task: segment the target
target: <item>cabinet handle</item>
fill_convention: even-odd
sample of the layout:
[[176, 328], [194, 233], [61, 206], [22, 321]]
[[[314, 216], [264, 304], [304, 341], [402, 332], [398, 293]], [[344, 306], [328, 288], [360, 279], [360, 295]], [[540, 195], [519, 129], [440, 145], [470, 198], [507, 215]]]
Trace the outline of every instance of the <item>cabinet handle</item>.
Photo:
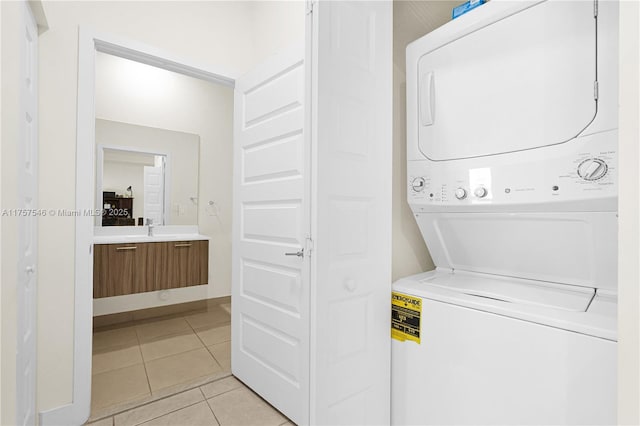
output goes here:
[[190, 247], [193, 245], [190, 243], [184, 243], [180, 244], [175, 244], [175, 247]]
[[125, 247], [117, 247], [116, 249], [117, 251], [128, 250], [135, 250], [138, 248], [135, 246], [129, 246]]

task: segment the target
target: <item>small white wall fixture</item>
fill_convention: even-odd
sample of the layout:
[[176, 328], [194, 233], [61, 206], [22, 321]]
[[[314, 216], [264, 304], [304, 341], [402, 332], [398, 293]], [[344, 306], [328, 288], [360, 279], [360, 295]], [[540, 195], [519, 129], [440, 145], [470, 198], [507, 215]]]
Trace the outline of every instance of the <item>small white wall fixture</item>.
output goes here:
[[[78, 90], [77, 113], [76, 164], [76, 210], [80, 212], [93, 210], [95, 203], [95, 80], [96, 76], [95, 61], [96, 52], [106, 53], [230, 87], [235, 87], [235, 74], [221, 67], [215, 70], [195, 64], [157, 48], [116, 36], [105, 34], [99, 34], [90, 29], [81, 27], [79, 31], [78, 50]], [[41, 425], [77, 425], [85, 423], [90, 414], [91, 390], [93, 267], [93, 238], [94, 220], [91, 215], [78, 215], [76, 219], [75, 246], [75, 272], [73, 394], [69, 404], [39, 413]]]

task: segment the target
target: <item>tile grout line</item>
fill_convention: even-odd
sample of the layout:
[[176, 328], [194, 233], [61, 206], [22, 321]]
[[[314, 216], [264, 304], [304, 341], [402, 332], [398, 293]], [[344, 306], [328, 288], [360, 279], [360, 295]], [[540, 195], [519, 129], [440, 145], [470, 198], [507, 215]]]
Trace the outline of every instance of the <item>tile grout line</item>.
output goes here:
[[[197, 348], [193, 348], [179, 352], [174, 353], [172, 354], [166, 355], [156, 358], [149, 360], [145, 360], [144, 355], [141, 350], [142, 359], [143, 357], [143, 362], [152, 362], [158, 360], [167, 358], [172, 356], [181, 354], [193, 351], [194, 350], [203, 349], [199, 347]], [[175, 337], [181, 334], [177, 333], [173, 334], [162, 336], [153, 341], [147, 342], [144, 344], [156, 342], [161, 340], [165, 340], [166, 338]], [[204, 344], [203, 347], [207, 347]]]
[[207, 346], [195, 329], [191, 324], [185, 317], [184, 319], [192, 330], [193, 332], [201, 343], [202, 343], [203, 347], [207, 348]]
[[[243, 388], [243, 387], [248, 389], [251, 390], [250, 388], [243, 384], [241, 387], [234, 388], [232, 389], [226, 390], [209, 398], [206, 398], [206, 395], [205, 397], [205, 401], [208, 401], [214, 399], [218, 397], [226, 394]], [[235, 376], [228, 376], [224, 378], [233, 377], [235, 378]]]
[[[180, 394], [185, 393], [209, 384], [226, 379], [230, 377], [236, 377], [232, 375], [227, 376], [223, 376], [206, 383], [183, 390], [179, 392], [164, 396], [159, 398], [155, 400], [150, 401], [137, 406], [127, 408], [116, 412], [112, 414], [106, 415], [93, 419], [91, 423], [95, 423], [102, 420], [106, 419], [111, 417], [115, 423], [115, 417], [122, 414], [139, 409], [146, 406], [165, 400]], [[204, 401], [199, 401], [188, 406], [194, 405]], [[203, 395], [205, 403], [208, 399]], [[226, 391], [225, 393], [230, 391]], [[182, 408], [186, 408], [186, 406]]]
[[[206, 344], [199, 335], [196, 330], [186, 318], [187, 317], [183, 317], [188, 324], [196, 335], [204, 347], [214, 360], [218, 366], [219, 366], [221, 371], [225, 371], [222, 365], [221, 364]], [[226, 326], [227, 324], [225, 321], [224, 323], [216, 324], [211, 324], [213, 325], [217, 325], [221, 327]], [[229, 320], [228, 324], [229, 326], [231, 325], [231, 321]], [[216, 343], [217, 344], [222, 343], [226, 343], [227, 341], [222, 342]], [[229, 340], [228, 340], [229, 343], [231, 341]]]
[[[148, 390], [149, 388], [149, 393], [150, 397], [152, 395], [151, 386], [149, 380], [148, 373], [146, 368], [146, 364], [142, 350], [141, 344], [140, 337], [138, 333], [138, 328], [134, 325], [134, 329], [138, 343], [138, 348], [142, 362], [143, 367], [145, 372], [145, 377], [147, 382]], [[115, 415], [114, 417], [114, 424], [115, 422]]]
[[[138, 329], [136, 325], [135, 330], [136, 336], [138, 340], [138, 350], [140, 351], [140, 355], [142, 360], [143, 367], [145, 372], [145, 376], [147, 383], [149, 391], [149, 395], [152, 396], [153, 394], [149, 378], [149, 375], [147, 369], [146, 361], [144, 357], [144, 355], [142, 351], [142, 345], [140, 340], [140, 336], [138, 334]], [[115, 422], [115, 415], [114, 417], [114, 424]]]
[[204, 399], [204, 401], [207, 406], [211, 412], [214, 418], [218, 425], [221, 425], [220, 421], [217, 417], [213, 409], [209, 403], [209, 401], [203, 391], [201, 386], [199, 389]]
[[221, 371], [225, 371], [221, 364], [215, 356], [211, 351], [208, 346], [205, 346], [205, 348], [207, 351], [211, 356], [219, 367], [220, 367]]
[[[169, 411], [161, 415], [145, 420], [140, 423], [136, 423], [129, 426], [138, 426], [143, 424], [171, 414], [186, 408], [188, 408], [206, 401], [206, 399], [203, 401], [199, 401], [192, 403], [190, 403], [174, 410]], [[123, 414], [127, 412], [139, 409], [152, 404], [159, 401], [162, 401], [171, 397], [179, 395], [183, 393], [189, 392], [195, 389], [195, 388], [189, 390], [172, 395], [171, 395], [166, 398], [143, 405], [139, 407], [136, 407], [130, 410], [128, 410], [119, 414]], [[114, 420], [115, 422], [115, 415]]]

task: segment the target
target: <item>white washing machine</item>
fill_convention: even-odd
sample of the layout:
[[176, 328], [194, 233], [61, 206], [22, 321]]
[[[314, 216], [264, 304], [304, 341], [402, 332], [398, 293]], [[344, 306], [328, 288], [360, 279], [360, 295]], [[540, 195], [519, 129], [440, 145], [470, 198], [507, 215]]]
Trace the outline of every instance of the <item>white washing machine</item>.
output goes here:
[[437, 269], [395, 282], [392, 333], [392, 423], [399, 425], [454, 424], [616, 424], [617, 256], [617, 70], [618, 4], [614, 1], [520, 1], [492, 0], [407, 46], [408, 200]]

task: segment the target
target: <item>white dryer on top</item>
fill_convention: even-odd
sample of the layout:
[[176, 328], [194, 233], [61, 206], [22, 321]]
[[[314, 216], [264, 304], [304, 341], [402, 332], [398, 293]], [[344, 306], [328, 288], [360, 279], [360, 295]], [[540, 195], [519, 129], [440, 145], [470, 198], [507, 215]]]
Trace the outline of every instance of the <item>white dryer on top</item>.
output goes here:
[[[394, 424], [510, 424], [615, 423], [616, 391], [617, 205], [617, 122], [618, 6], [616, 1], [490, 1], [407, 46], [407, 105], [408, 199], [437, 270], [395, 282], [394, 291], [422, 300], [418, 342], [394, 340], [392, 348], [392, 419]], [[401, 328], [404, 318], [394, 318], [394, 327]]]

